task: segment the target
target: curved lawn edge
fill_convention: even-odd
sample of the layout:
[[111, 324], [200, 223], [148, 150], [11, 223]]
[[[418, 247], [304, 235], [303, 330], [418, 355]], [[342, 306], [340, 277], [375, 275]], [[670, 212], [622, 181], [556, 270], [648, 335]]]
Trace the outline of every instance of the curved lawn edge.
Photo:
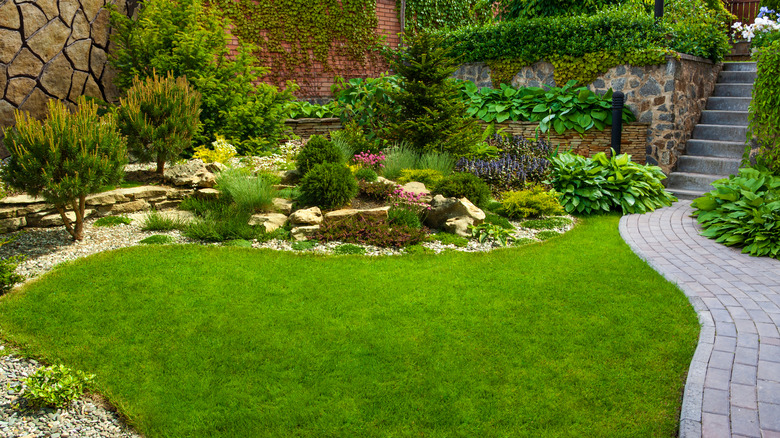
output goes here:
[[[393, 289], [394, 285], [388, 284], [386, 287], [394, 290], [371, 289], [369, 294], [340, 296], [329, 302], [329, 305], [343, 305], [356, 295], [361, 300], [372, 299], [382, 302], [383, 306], [406, 305], [409, 298], [433, 313], [425, 318], [434, 318], [444, 308], [451, 312], [461, 311], [459, 317], [439, 325], [430, 323], [429, 319], [397, 319], [395, 322], [407, 324], [406, 329], [414, 332], [422, 321], [432, 329], [442, 330], [441, 338], [432, 343], [423, 343], [424, 348], [430, 345], [449, 345], [462, 337], [453, 336], [454, 329], [462, 330], [454, 334], [470, 334], [472, 336], [490, 332], [492, 337], [471, 346], [485, 349], [485, 344], [494, 347], [468, 359], [465, 363], [475, 363], [482, 355], [499, 355], [509, 349], [511, 354], [497, 357], [496, 363], [488, 361], [482, 365], [503, 366], [512, 361], [540, 360], [541, 368], [530, 368], [511, 385], [505, 382], [499, 388], [505, 392], [496, 391], [497, 394], [508, 395], [507, 389], [520, 390], [525, 395], [519, 399], [507, 398], [520, 404], [516, 407], [521, 411], [529, 408], [523, 402], [527, 396], [528, 400], [547, 401], [539, 405], [555, 412], [555, 409], [573, 411], [579, 415], [564, 421], [556, 418], [548, 418], [549, 424], [531, 430], [557, 430], [557, 436], [577, 436], [586, 431], [604, 431], [597, 419], [590, 419], [590, 414], [579, 412], [577, 403], [570, 407], [577, 397], [589, 395], [576, 386], [587, 380], [589, 374], [606, 375], [608, 380], [596, 382], [617, 385], [607, 394], [590, 395], [589, 404], [608, 403], [608, 410], [630, 411], [625, 401], [619, 402], [614, 397], [645, 388], [634, 381], [630, 386], [623, 380], [622, 371], [626, 371], [619, 366], [620, 373], [611, 372], [598, 374], [599, 368], [609, 366], [603, 362], [619, 361], [642, 382], [652, 381], [647, 390], [654, 391], [658, 383], [643, 374], [647, 369], [660, 367], [660, 376], [671, 388], [664, 391], [665, 404], [677, 404], [687, 364], [687, 359], [683, 365], [679, 355], [690, 357], [685, 339], [695, 335], [697, 327], [691, 316], [687, 300], [675, 298], [679, 290], [664, 280], [632, 254], [616, 232], [618, 219], [614, 217], [592, 218], [565, 235], [545, 243], [517, 249], [502, 250], [486, 254], [417, 255], [366, 259], [360, 257], [325, 258], [319, 256], [282, 255], [277, 253], [259, 252], [247, 248], [178, 247], [132, 248], [98, 255], [58, 269], [27, 286], [22, 290], [0, 300], [0, 320], [8, 336], [53, 361], [62, 360], [98, 372], [101, 369], [111, 370], [110, 362], [98, 364], [107, 355], [93, 351], [85, 355], [82, 345], [89, 345], [94, 350], [105, 348], [102, 337], [111, 335], [111, 333], [90, 332], [90, 327], [83, 324], [83, 315], [74, 309], [51, 305], [61, 298], [56, 295], [70, 295], [60, 303], [68, 303], [74, 307], [81, 303], [73, 303], [80, 296], [66, 286], [79, 284], [74, 278], [76, 271], [88, 269], [104, 269], [88, 280], [89, 287], [103, 287], [111, 282], [103, 282], [98, 276], [104, 272], [125, 271], [120, 265], [116, 269], [106, 269], [107, 262], [119, 264], [123, 258], [132, 257], [135, 253], [148, 264], [155, 253], [169, 262], [178, 252], [193, 257], [193, 254], [210, 254], [221, 260], [232, 259], [233, 263], [248, 263], [260, 257], [263, 268], [268, 270], [266, 277], [273, 275], [273, 269], [286, 269], [287, 261], [307, 269], [321, 269], [322, 283], [339, 286], [354, 284], [354, 295], [361, 291], [360, 287], [370, 287], [370, 283], [362, 282], [358, 276], [356, 279], [343, 278], [345, 272], [384, 274], [389, 265], [402, 265], [387, 278], [402, 285]], [[129, 368], [115, 367], [114, 371], [101, 373], [110, 382], [102, 381], [101, 388], [148, 436], [161, 436], [159, 427], [150, 424], [159, 413], [139, 412], [137, 402], [133, 402], [117, 387], [117, 370]], [[654, 343], [645, 343], [645, 338], [627, 340], [609, 331], [625, 325], [665, 348], [672, 344], [668, 339], [664, 339], [669, 345], [653, 338], [653, 331], [671, 330], [682, 338], [673, 349], [675, 353], [668, 353], [677, 358], [670, 370], [664, 367], [664, 357], [658, 357], [642, 366], [641, 363]], [[423, 421], [419, 430], [431, 432], [435, 436], [443, 425], [463, 431], [471, 427], [476, 431], [480, 427], [462, 418], [463, 407], [443, 415], [434, 409], [430, 410], [430, 403], [417, 406], [437, 414], [434, 417], [440, 419], [426, 424]], [[677, 406], [667, 406], [654, 415], [662, 415], [640, 425], [632, 425], [644, 432], [643, 436], [668, 436], [675, 429], [669, 430], [669, 415], [674, 416], [674, 428], [676, 428]], [[581, 364], [574, 368], [566, 368], [567, 362], [584, 350], [575, 343], [594, 343], [598, 347], [609, 342], [614, 350], [607, 353], [597, 348], [582, 357], [592, 356], [594, 363]], [[365, 340], [374, 341], [376, 337], [393, 327], [379, 325], [368, 332], [372, 335], [366, 338], [357, 338], [362, 340], [355, 345], [333, 345], [346, 347], [342, 353], [353, 353]], [[63, 333], [58, 342], [41, 332], [51, 331], [59, 336], [62, 331], [47, 326], [68, 322], [70, 331], [85, 331], [85, 338], [74, 337], [72, 333]], [[57, 310], [44, 321], [31, 321], [20, 318], [24, 312], [37, 309]], [[541, 386], [554, 392], [560, 386], [565, 390], [570, 389], [576, 394], [566, 394], [570, 399], [555, 396], [553, 399], [543, 398], [544, 394], [533, 392]], [[453, 365], [456, 358], [441, 354], [440, 351], [430, 351], [420, 358], [435, 357], [447, 366]], [[413, 403], [425, 401], [437, 389], [424, 386], [429, 382], [423, 378], [419, 399], [406, 400]], [[616, 303], [633, 306], [626, 308], [630, 311], [612, 315], [603, 309]], [[476, 320], [478, 331], [465, 330], [457, 324], [469, 317]], [[534, 319], [525, 320], [529, 315], [552, 315], [551, 324], [538, 324]], [[233, 301], [250, 300], [258, 297], [239, 294], [236, 288], [225, 287], [233, 294]], [[343, 320], [355, 321], [351, 310], [361, 309], [366, 303], [350, 308], [348, 305], [345, 307]], [[550, 341], [543, 349], [533, 343], [511, 350], [519, 340], [534, 339], [538, 345]], [[444, 374], [455, 376], [473, 371], [471, 365], [464, 368], [456, 366], [449, 370], [457, 373]], [[495, 314], [489, 314], [494, 321], [479, 319], [475, 315], [483, 316], [486, 307], [495, 306]], [[508, 277], [522, 290], [523, 295], [518, 295], [517, 290], [502, 288]], [[100, 310], [95, 302], [104, 298], [103, 294], [85, 301], [85, 306], [95, 306], [95, 313]], [[474, 390], [465, 391], [457, 384], [449, 388], [455, 391], [450, 396], [462, 396]], [[387, 420], [387, 428], [371, 429], [374, 432], [386, 432], [395, 430], [393, 421]], [[609, 436], [626, 436], [626, 424], [614, 426], [618, 431]], [[419, 269], [417, 282], [411, 281], [407, 271], [413, 267]], [[459, 294], [452, 293], [447, 287], [432, 289], [437, 284], [456, 285]], [[181, 436], [197, 436], [197, 430], [179, 428]], [[583, 275], [573, 275], [572, 270], [583, 269], [586, 266], [594, 270]], [[426, 285], [417, 295], [408, 291], [421, 282]], [[656, 302], [671, 301], [663, 310], [650, 306]], [[91, 315], [98, 320], [94, 324], [103, 325], [106, 321], [102, 314]], [[546, 331], [567, 331], [559, 340]], [[524, 369], [509, 368], [498, 375], [502, 380], [506, 374]], [[359, 373], [363, 368], [350, 370], [352, 377], [367, 377]], [[530, 381], [540, 373], [543, 382], [535, 386]], [[126, 333], [117, 332], [113, 341], [124, 341]], [[382, 366], [393, 366], [399, 360], [393, 359], [379, 363]], [[640, 321], [643, 325], [634, 326], [636, 316], [644, 316], [648, 321]], [[551, 346], [564, 352], [558, 357], [548, 351]], [[315, 423], [315, 431], [335, 430]], [[532, 335], [518, 337], [513, 333], [528, 330]], [[327, 326], [310, 336], [316, 339], [319, 332], [326, 332], [333, 327]], [[407, 332], [397, 333], [387, 339], [390, 343]], [[171, 424], [180, 426], [188, 422], [173, 418]], [[518, 308], [527, 301], [540, 307]], [[328, 299], [328, 296], [315, 296], [313, 303]], [[290, 291], [302, 284], [293, 278]], [[507, 311], [515, 311], [511, 318], [501, 318]], [[454, 416], [462, 423], [453, 424], [447, 419]], [[638, 406], [645, 401], [641, 398], [630, 400]], [[210, 425], [205, 417], [199, 417], [205, 428]], [[504, 325], [500, 331], [491, 324], [501, 322]], [[637, 413], [629, 422], [644, 417]], [[514, 417], [502, 417], [504, 422], [514, 420]], [[123, 279], [118, 286], [126, 286], [129, 283]], [[368, 376], [367, 384], [370, 385], [374, 376]], [[349, 271], [338, 271], [349, 264]], [[623, 272], [614, 265], [623, 264]], [[376, 319], [368, 319], [372, 324], [378, 324]], [[534, 300], [547, 299], [548, 301], [537, 303]], [[415, 311], [414, 305], [404, 311]], [[407, 394], [402, 391], [396, 395], [402, 397]], [[307, 322], [316, 324], [317, 317]], [[328, 278], [328, 271], [337, 271]], [[219, 296], [209, 296], [208, 299], [219, 299]], [[134, 345], [127, 345], [132, 353]], [[180, 299], [174, 294], [169, 299]], [[673, 323], [668, 318], [681, 320]], [[575, 375], [566, 374], [576, 369]], [[680, 307], [681, 301], [685, 303], [685, 308]], [[157, 303], [157, 306], [165, 306], [166, 303]], [[358, 423], [367, 424], [363, 418]], [[315, 349], [313, 352], [327, 354]], [[164, 289], [155, 289], [155, 294]], [[444, 409], [453, 407], [445, 404]], [[593, 287], [586, 287], [586, 281]], [[504, 423], [498, 422], [498, 429]], [[154, 283], [155, 279], [145, 278]], [[286, 430], [283, 425], [278, 430]], [[569, 290], [561, 291], [562, 286]], [[616, 278], [619, 274], [625, 278]], [[398, 300], [399, 294], [404, 300]], [[563, 380], [563, 384], [554, 380]], [[555, 320], [556, 316], [564, 319]], [[367, 401], [368, 406], [375, 406]]]

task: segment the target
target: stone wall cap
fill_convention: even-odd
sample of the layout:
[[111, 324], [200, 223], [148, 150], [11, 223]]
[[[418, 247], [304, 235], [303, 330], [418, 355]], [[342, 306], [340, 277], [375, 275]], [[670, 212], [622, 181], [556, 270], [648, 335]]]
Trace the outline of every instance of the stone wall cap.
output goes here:
[[285, 119], [285, 124], [293, 124], [312, 123], [316, 122], [317, 123], [327, 123], [340, 122], [339, 118], [330, 117], [332, 118], [307, 118], [289, 119]]
[[27, 204], [31, 204], [44, 203], [45, 201], [43, 197], [33, 197], [26, 194], [23, 194], [4, 198], [0, 200], [0, 205], [10, 205]]
[[[676, 53], [680, 60], [683, 60], [704, 63], [713, 65], [716, 64], [712, 60], [688, 54], [676, 52]], [[671, 59], [676, 59], [676, 56], [672, 55], [667, 55], [666, 57], [667, 61]]]

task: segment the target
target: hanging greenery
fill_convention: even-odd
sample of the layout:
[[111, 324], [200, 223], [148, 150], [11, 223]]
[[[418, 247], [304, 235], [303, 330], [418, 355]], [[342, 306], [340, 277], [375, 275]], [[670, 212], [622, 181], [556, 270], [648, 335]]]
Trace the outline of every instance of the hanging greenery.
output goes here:
[[406, 0], [405, 27], [407, 32], [453, 28], [474, 24], [489, 22], [493, 17], [493, 5], [496, 0], [463, 0], [459, 1], [445, 0]]
[[233, 33], [243, 41], [256, 45], [261, 63], [270, 67], [269, 77], [280, 82], [289, 79], [297, 79], [301, 86], [306, 87], [305, 79], [301, 79], [301, 72], [308, 72], [315, 68], [315, 62], [320, 63], [322, 70], [344, 75], [343, 67], [330, 64], [330, 54], [345, 57], [351, 69], [365, 66], [372, 59], [372, 51], [380, 47], [381, 38], [377, 32], [378, 20], [376, 13], [376, 0], [214, 0], [214, 4], [234, 23]]

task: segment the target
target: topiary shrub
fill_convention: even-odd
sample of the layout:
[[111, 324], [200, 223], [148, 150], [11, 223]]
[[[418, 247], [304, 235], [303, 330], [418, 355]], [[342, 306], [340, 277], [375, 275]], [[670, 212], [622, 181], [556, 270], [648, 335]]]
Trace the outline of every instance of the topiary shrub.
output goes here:
[[133, 85], [128, 91], [126, 97], [120, 99], [120, 106], [117, 112], [118, 127], [127, 138], [129, 151], [142, 161], [156, 161], [158, 174], [163, 175], [165, 162], [176, 160], [184, 150], [191, 146], [193, 137], [198, 130], [200, 109], [200, 94], [190, 87], [186, 79], [182, 77], [174, 79], [169, 71], [167, 77], [160, 77], [154, 72], [152, 76], [142, 81], [137, 76], [133, 81]]
[[348, 204], [358, 193], [357, 182], [348, 167], [341, 163], [323, 163], [317, 165], [304, 175], [299, 185], [301, 195], [299, 200], [308, 205], [316, 205], [325, 208], [339, 207]]
[[558, 194], [553, 191], [546, 190], [543, 186], [537, 185], [529, 189], [512, 192], [505, 192], [502, 194], [501, 209], [501, 213], [511, 218], [518, 219], [533, 217], [564, 214], [564, 210], [560, 203]]
[[770, 169], [774, 172], [780, 173], [780, 79], [780, 40], [762, 49], [759, 56], [757, 64], [758, 73], [754, 86], [749, 111], [749, 125], [748, 136], [754, 136], [761, 147], [756, 158], [758, 163]]
[[[91, 194], [100, 192], [103, 187], [121, 182], [127, 160], [125, 139], [117, 132], [115, 118], [109, 113], [101, 118], [98, 114], [98, 106], [82, 97], [78, 98], [78, 110], [73, 112], [63, 103], [51, 99], [47, 104], [49, 116], [45, 121], [40, 122], [20, 111], [15, 111], [16, 127], [7, 129], [4, 138], [5, 145], [11, 156], [2, 174], [3, 180], [10, 186], [34, 196], [42, 196], [48, 203], [53, 204], [62, 217], [66, 229], [74, 240], [82, 240], [86, 197]], [[68, 207], [75, 212], [75, 222], [66, 213]]]
[[331, 142], [319, 135], [313, 135], [303, 147], [296, 157], [296, 166], [301, 175], [305, 175], [316, 165], [324, 163], [338, 163], [342, 162], [342, 155], [339, 149]]
[[360, 181], [369, 182], [373, 182], [377, 181], [378, 177], [377, 173], [373, 169], [363, 167], [359, 169], [355, 172], [355, 177]]
[[467, 198], [474, 204], [478, 206], [484, 205], [490, 200], [491, 194], [489, 186], [481, 179], [469, 173], [455, 173], [444, 178], [434, 185], [431, 191], [433, 195], [440, 194], [446, 197]]

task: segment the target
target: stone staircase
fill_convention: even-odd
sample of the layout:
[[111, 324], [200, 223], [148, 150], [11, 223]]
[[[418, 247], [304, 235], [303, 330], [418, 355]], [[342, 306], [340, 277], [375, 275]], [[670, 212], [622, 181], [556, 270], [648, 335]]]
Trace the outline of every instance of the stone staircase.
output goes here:
[[713, 94], [709, 99], [701, 117], [700, 123], [695, 126], [692, 137], [687, 143], [686, 154], [679, 157], [676, 170], [670, 174], [667, 183], [667, 189], [681, 199], [693, 199], [712, 189], [710, 184], [714, 181], [737, 173], [746, 143], [749, 104], [751, 100], [753, 83], [756, 77], [756, 62], [732, 62], [725, 64], [716, 84]]

